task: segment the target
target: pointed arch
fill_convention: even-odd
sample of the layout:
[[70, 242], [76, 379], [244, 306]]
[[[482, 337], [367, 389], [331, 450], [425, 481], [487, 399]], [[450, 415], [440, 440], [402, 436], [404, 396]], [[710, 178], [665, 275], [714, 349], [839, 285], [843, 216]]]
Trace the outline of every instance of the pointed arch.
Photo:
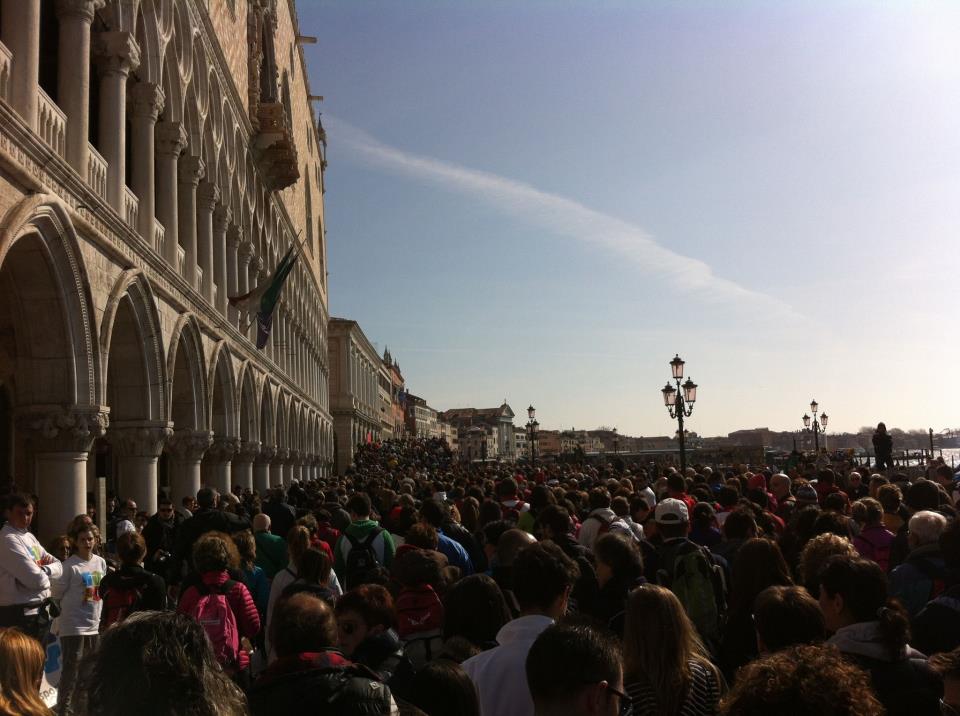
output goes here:
[[259, 422], [261, 443], [266, 446], [276, 446], [277, 442], [275, 430], [275, 413], [274, 394], [269, 379], [265, 377], [260, 393], [259, 409], [260, 415]]
[[167, 363], [169, 420], [173, 421], [175, 429], [209, 430], [209, 422], [208, 418], [207, 375], [199, 324], [195, 316], [188, 312], [180, 315], [172, 333], [167, 356]]
[[238, 436], [245, 442], [261, 442], [260, 434], [259, 419], [260, 414], [255, 385], [253, 364], [249, 361], [245, 361], [241, 367], [238, 378], [238, 394], [237, 399], [239, 407], [239, 425]]
[[230, 350], [225, 341], [221, 340], [215, 345], [210, 361], [208, 384], [208, 424], [217, 437], [237, 437], [238, 415], [236, 400], [236, 383]]

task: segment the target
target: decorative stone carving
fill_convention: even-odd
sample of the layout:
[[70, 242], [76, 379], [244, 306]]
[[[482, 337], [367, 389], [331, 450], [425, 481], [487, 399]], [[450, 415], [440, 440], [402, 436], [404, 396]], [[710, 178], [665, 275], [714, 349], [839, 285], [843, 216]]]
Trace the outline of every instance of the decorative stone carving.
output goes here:
[[211, 447], [207, 451], [205, 457], [215, 463], [223, 463], [231, 461], [238, 450], [241, 442], [239, 438], [227, 436], [218, 436], [213, 439]]
[[239, 462], [253, 462], [258, 460], [261, 453], [261, 443], [257, 441], [249, 441], [243, 440], [241, 443], [234, 459]]
[[89, 451], [95, 439], [103, 436], [109, 424], [109, 409], [101, 406], [73, 406], [65, 408], [61, 406], [37, 406], [18, 409], [15, 419], [17, 429], [27, 435], [28, 439], [39, 452], [78, 452]]
[[213, 443], [213, 433], [209, 431], [197, 431], [188, 429], [175, 430], [173, 434], [167, 441], [166, 445], [168, 450], [176, 460], [183, 462], [200, 460]]
[[156, 122], [164, 106], [165, 96], [161, 87], [154, 83], [140, 81], [132, 85], [129, 96], [132, 106], [132, 116], [146, 118]]
[[261, 445], [256, 461], [258, 464], [269, 463], [275, 459], [277, 455], [277, 449], [275, 446], [265, 445]]
[[155, 138], [155, 150], [159, 156], [170, 156], [179, 157], [188, 144], [188, 135], [182, 123], [173, 121], [165, 121], [157, 124]]
[[284, 106], [277, 102], [262, 102], [259, 106], [259, 132], [254, 141], [255, 148], [259, 150], [254, 156], [263, 174], [267, 185], [272, 190], [281, 190], [295, 183], [300, 177], [297, 153], [289, 127], [289, 121]]
[[127, 74], [138, 67], [140, 63], [140, 49], [132, 33], [121, 31], [106, 31], [95, 34], [94, 53], [99, 64], [101, 72], [108, 74], [114, 73]]
[[275, 448], [275, 453], [272, 462], [277, 463], [282, 463], [286, 462], [289, 456], [289, 450], [285, 448], [281, 448], [277, 447], [279, 448]]
[[229, 206], [220, 203], [213, 212], [213, 229], [216, 235], [225, 234], [228, 226], [232, 218], [232, 211]]
[[119, 455], [130, 456], [159, 456], [167, 440], [172, 437], [174, 433], [171, 423], [153, 423], [148, 422], [139, 424], [115, 425], [110, 429], [109, 440]]
[[216, 184], [207, 180], [199, 184], [197, 194], [197, 206], [212, 213], [220, 197], [220, 191]]
[[178, 165], [179, 179], [182, 184], [192, 184], [195, 186], [199, 185], [200, 179], [204, 176], [205, 166], [203, 161], [200, 157], [191, 155], [186, 155], [179, 158]]
[[104, 7], [106, 0], [57, 0], [56, 5], [56, 16], [61, 21], [67, 18], [73, 17], [77, 17], [88, 23], [92, 23], [96, 11]]

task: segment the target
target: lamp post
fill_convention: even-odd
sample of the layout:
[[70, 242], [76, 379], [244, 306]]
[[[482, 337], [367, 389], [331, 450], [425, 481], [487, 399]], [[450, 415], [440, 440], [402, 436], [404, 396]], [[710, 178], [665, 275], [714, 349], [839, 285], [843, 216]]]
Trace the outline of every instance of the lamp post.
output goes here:
[[825, 412], [818, 417], [819, 406], [816, 400], [812, 400], [810, 404], [810, 410], [813, 415], [804, 414], [802, 419], [805, 430], [813, 433], [815, 445], [815, 453], [819, 455], [819, 434], [824, 433], [828, 423], [828, 416]]
[[538, 438], [539, 423], [535, 418], [535, 409], [531, 404], [528, 408], [528, 418], [527, 429], [531, 463], [532, 467], [536, 465], [536, 445]]
[[618, 455], [619, 451], [619, 438], [617, 428], [613, 428], [613, 443], [615, 455]]
[[676, 388], [668, 381], [661, 392], [670, 417], [678, 421], [678, 433], [681, 467], [682, 473], [686, 468], [684, 417], [691, 417], [696, 397], [697, 385], [689, 378], [681, 384], [685, 362], [676, 354], [674, 359], [670, 361], [672, 377], [676, 384]]

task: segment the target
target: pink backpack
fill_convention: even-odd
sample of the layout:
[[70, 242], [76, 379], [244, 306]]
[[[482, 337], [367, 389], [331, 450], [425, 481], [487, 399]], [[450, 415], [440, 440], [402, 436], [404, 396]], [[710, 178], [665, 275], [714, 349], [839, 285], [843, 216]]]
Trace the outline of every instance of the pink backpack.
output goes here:
[[238, 583], [228, 579], [223, 585], [210, 587], [204, 584], [195, 586], [201, 596], [190, 614], [203, 628], [212, 646], [218, 662], [225, 667], [233, 666], [238, 662], [240, 646], [239, 632], [236, 618], [226, 595]]

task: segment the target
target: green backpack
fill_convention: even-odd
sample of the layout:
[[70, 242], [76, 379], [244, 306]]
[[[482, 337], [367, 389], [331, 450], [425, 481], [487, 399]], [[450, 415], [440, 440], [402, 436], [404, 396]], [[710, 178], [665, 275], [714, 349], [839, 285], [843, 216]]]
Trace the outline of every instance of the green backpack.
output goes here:
[[658, 582], [669, 589], [677, 596], [706, 646], [712, 650], [719, 646], [725, 610], [725, 581], [723, 571], [706, 549], [687, 541], [674, 552], [671, 559], [665, 560], [666, 569], [658, 570]]

